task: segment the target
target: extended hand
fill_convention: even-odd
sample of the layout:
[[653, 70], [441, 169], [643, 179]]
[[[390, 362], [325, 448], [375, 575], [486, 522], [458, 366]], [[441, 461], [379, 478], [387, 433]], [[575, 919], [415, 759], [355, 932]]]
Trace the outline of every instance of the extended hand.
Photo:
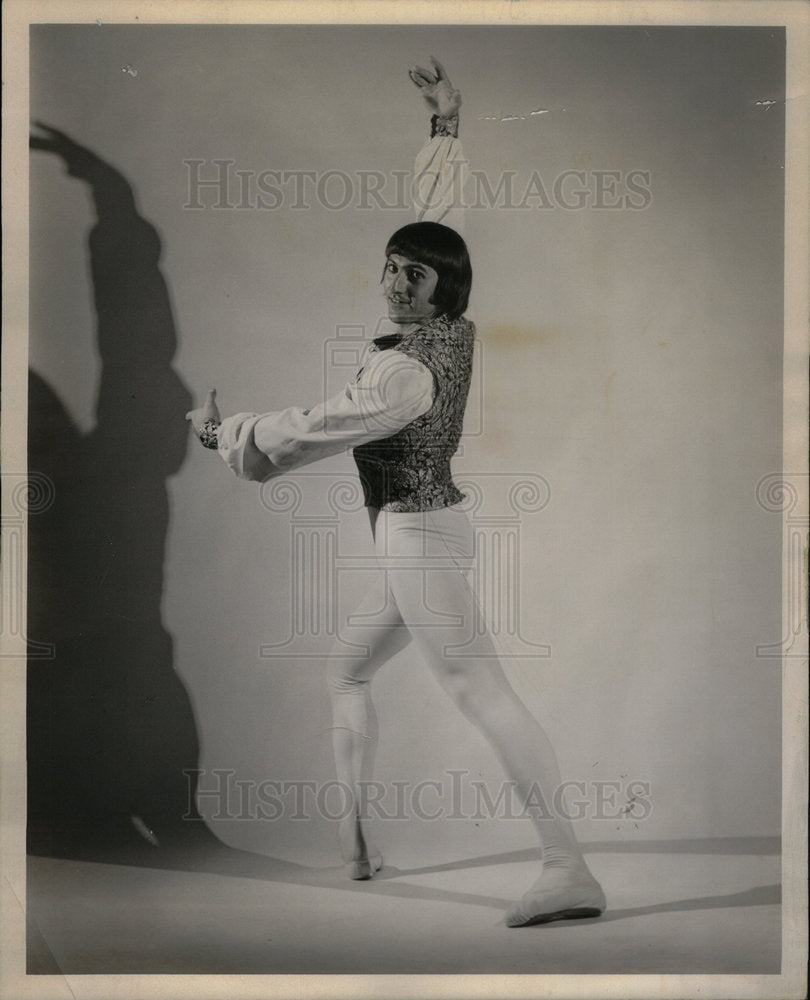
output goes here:
[[420, 90], [425, 101], [433, 112], [444, 118], [450, 117], [458, 113], [461, 103], [461, 96], [459, 91], [453, 88], [445, 70], [435, 57], [430, 57], [435, 73], [418, 66], [409, 69], [409, 77]]
[[189, 420], [197, 433], [201, 431], [206, 420], [212, 419], [220, 423], [221, 417], [216, 402], [216, 389], [210, 389], [207, 394], [206, 400], [203, 407], [189, 411], [186, 415], [186, 420]]

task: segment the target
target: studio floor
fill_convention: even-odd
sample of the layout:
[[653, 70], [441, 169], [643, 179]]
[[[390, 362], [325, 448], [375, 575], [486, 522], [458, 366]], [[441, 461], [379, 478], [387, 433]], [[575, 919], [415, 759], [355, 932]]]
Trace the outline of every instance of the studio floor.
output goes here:
[[504, 910], [537, 876], [536, 851], [529, 849], [478, 857], [445, 857], [417, 866], [404, 857], [387, 859], [386, 869], [371, 882], [347, 881], [341, 869], [273, 858], [212, 844], [189, 855], [160, 853], [121, 863], [30, 856], [27, 875], [28, 973], [33, 975], [114, 973], [235, 974], [450, 974], [473, 973], [534, 974], [617, 974], [778, 973], [780, 968], [780, 860], [776, 838], [585, 843], [589, 864], [607, 891], [609, 910], [600, 918], [509, 930], [503, 923]]

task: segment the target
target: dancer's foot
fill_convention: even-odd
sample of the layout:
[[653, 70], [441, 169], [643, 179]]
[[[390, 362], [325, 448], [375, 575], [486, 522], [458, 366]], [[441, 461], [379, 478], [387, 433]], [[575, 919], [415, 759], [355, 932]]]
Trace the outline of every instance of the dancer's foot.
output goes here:
[[587, 918], [600, 916], [606, 908], [605, 895], [599, 884], [586, 867], [582, 867], [572, 871], [548, 867], [524, 896], [512, 908], [506, 916], [506, 924], [510, 927], [528, 926], [563, 919]]
[[383, 867], [383, 859], [380, 852], [366, 843], [359, 819], [350, 817], [340, 825], [339, 831], [340, 848], [345, 870], [349, 878], [355, 880], [368, 880]]
[[381, 854], [374, 852], [371, 856], [365, 859], [358, 860], [345, 863], [345, 871], [349, 878], [353, 880], [367, 880], [372, 878], [375, 873], [382, 869], [383, 865], [383, 859]]

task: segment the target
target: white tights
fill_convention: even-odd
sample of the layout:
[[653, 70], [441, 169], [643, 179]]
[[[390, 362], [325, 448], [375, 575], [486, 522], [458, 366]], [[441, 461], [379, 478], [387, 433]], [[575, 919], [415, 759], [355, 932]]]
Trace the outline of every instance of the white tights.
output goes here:
[[[473, 557], [473, 532], [467, 515], [456, 506], [418, 513], [394, 513], [369, 509], [379, 573], [353, 617], [348, 638], [369, 650], [353, 658], [335, 656], [328, 661], [328, 678], [333, 711], [333, 740], [338, 780], [354, 791], [356, 804], [361, 802], [360, 783], [369, 780], [377, 727], [368, 684], [380, 666], [411, 641], [446, 693], [490, 742], [523, 805], [532, 791], [536, 803], [538, 785], [545, 803], [552, 803], [561, 779], [554, 751], [543, 729], [514, 692], [505, 675], [489, 633], [477, 636], [473, 649], [458, 657], [447, 653], [470, 641], [476, 609], [475, 598], [465, 573]], [[562, 816], [549, 816], [549, 810], [528, 806], [527, 813], [532, 818], [542, 846], [543, 873], [571, 874], [575, 881], [590, 878], [570, 822]], [[341, 826], [341, 849], [346, 863], [363, 856], [366, 850], [359, 815], [351, 816]]]

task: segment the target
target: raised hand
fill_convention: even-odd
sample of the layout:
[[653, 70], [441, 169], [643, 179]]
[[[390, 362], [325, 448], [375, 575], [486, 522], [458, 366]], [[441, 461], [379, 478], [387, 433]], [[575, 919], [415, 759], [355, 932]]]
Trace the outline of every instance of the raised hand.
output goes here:
[[190, 411], [186, 415], [186, 420], [190, 421], [195, 431], [199, 434], [206, 420], [212, 419], [219, 423], [221, 419], [220, 413], [216, 403], [216, 389], [211, 388], [208, 392], [204, 406]]
[[409, 75], [414, 84], [419, 88], [425, 101], [432, 112], [443, 118], [447, 118], [457, 114], [461, 104], [461, 96], [459, 91], [453, 88], [445, 70], [439, 61], [432, 55], [430, 59], [433, 66], [434, 72], [418, 66], [409, 69]]

